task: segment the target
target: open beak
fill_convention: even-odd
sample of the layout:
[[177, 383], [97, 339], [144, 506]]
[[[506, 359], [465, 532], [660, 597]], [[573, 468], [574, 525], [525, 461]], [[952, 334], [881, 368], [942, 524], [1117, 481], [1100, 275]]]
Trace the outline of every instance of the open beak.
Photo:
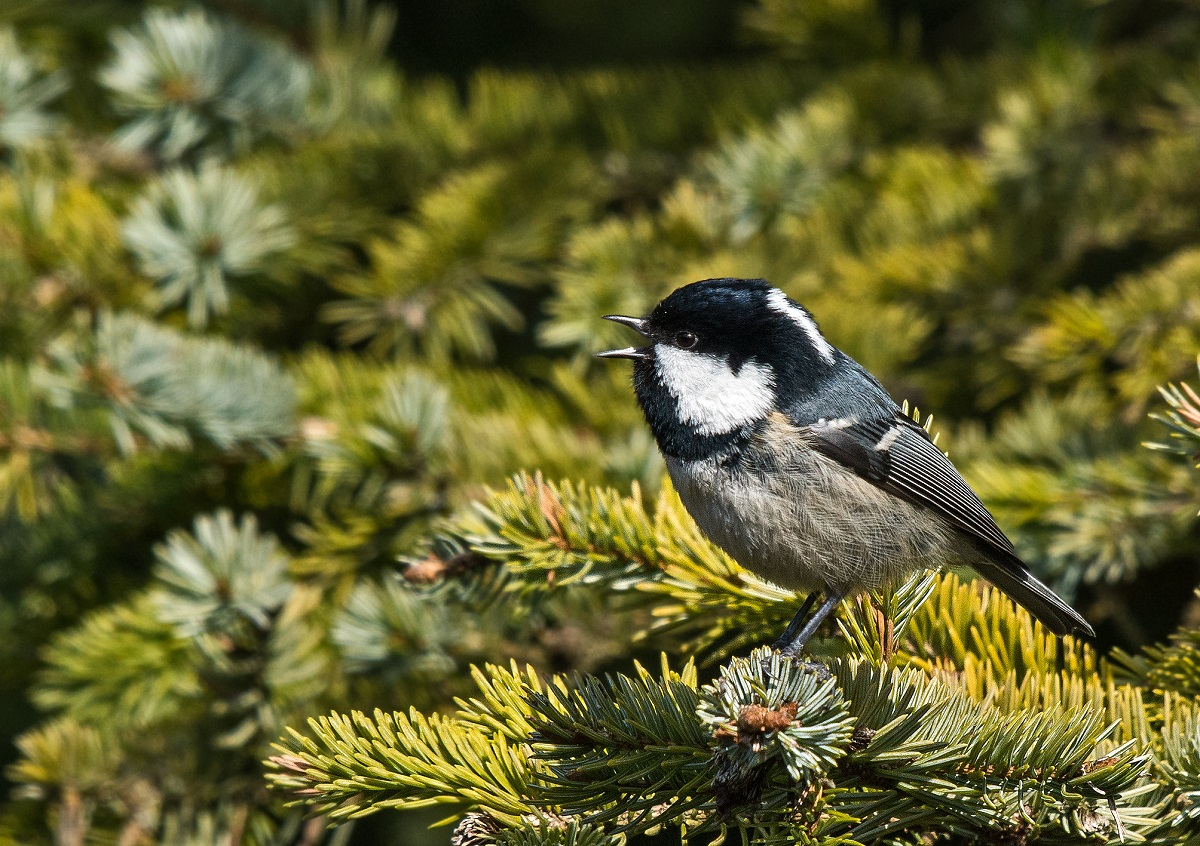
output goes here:
[[[648, 348], [628, 347], [627, 348], [604, 351], [596, 353], [596, 357], [610, 358], [646, 359], [650, 357], [650, 352]], [[645, 319], [620, 315], [605, 315], [604, 319], [613, 321], [629, 327], [645, 336]]]

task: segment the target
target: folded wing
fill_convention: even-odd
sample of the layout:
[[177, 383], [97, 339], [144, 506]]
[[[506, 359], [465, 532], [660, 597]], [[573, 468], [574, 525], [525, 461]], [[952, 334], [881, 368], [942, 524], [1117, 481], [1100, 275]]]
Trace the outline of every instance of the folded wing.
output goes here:
[[1095, 635], [1085, 620], [1031, 574], [989, 512], [946, 457], [917, 423], [900, 415], [865, 420], [849, 419], [819, 422], [803, 430], [814, 448], [882, 489], [910, 503], [931, 509], [969, 537], [982, 555], [970, 563], [978, 572], [1022, 605], [1058, 635], [1077, 633]]

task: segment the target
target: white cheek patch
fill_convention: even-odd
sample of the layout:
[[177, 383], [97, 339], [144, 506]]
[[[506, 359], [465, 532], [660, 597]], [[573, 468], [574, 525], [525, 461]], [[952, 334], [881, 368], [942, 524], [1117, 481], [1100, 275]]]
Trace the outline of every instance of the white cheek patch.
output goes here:
[[832, 346], [821, 334], [815, 322], [809, 314], [801, 308], [790, 301], [780, 289], [772, 289], [767, 295], [766, 299], [769, 308], [776, 312], [789, 318], [801, 329], [811, 342], [820, 357], [830, 364], [835, 363], [834, 350]]
[[774, 373], [770, 367], [748, 360], [734, 373], [726, 358], [685, 350], [659, 343], [655, 349], [655, 367], [660, 381], [676, 401], [676, 407], [681, 421], [696, 427], [697, 432], [702, 435], [726, 434], [745, 424], [761, 419], [773, 409], [775, 404]]

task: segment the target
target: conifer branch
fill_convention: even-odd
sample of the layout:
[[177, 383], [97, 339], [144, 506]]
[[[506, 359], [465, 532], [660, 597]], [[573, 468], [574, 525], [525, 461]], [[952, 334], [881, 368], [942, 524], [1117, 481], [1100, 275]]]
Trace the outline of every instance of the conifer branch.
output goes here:
[[649, 512], [637, 488], [626, 498], [614, 490], [545, 481], [540, 475], [514, 477], [506, 491], [494, 492], [488, 502], [450, 521], [441, 531], [442, 549], [466, 551], [503, 564], [510, 579], [508, 589], [528, 594], [576, 584], [618, 592], [634, 602], [656, 607], [656, 630], [681, 635], [698, 644], [729, 636], [725, 649], [766, 639], [768, 633], [785, 625], [790, 612], [781, 601], [792, 594], [761, 581], [737, 565], [701, 535], [672, 492], [663, 492]]
[[67, 76], [63, 71], [41, 72], [32, 57], [23, 51], [13, 30], [8, 27], [0, 27], [0, 153], [28, 146], [50, 133], [59, 124], [59, 119], [44, 111], [44, 107], [54, 100], [68, 88]]
[[1159, 392], [1170, 408], [1162, 414], [1154, 413], [1149, 416], [1166, 426], [1170, 431], [1171, 441], [1166, 443], [1152, 442], [1145, 444], [1148, 448], [1170, 452], [1188, 457], [1200, 468], [1200, 395], [1186, 383], [1159, 386]]
[[333, 716], [309, 722], [309, 735], [291, 731], [272, 760], [271, 786], [317, 812], [350, 818], [383, 807], [412, 807], [456, 801], [506, 827], [530, 826], [540, 813], [579, 819], [613, 832], [634, 832], [672, 823], [697, 831], [721, 822], [757, 832], [755, 842], [768, 843], [802, 832], [869, 842], [912, 824], [975, 838], [991, 831], [1038, 831], [1055, 843], [1054, 830], [1065, 832], [1060, 842], [1134, 825], [1134, 814], [1098, 821], [1095, 809], [1130, 792], [1146, 775], [1147, 759], [1132, 742], [1103, 747], [1116, 725], [1089, 707], [1004, 715], [913, 670], [889, 670], [863, 661], [836, 659], [825, 677], [765, 649], [726, 665], [714, 683], [700, 687], [693, 668], [608, 678], [556, 677], [542, 683], [530, 669], [475, 671], [482, 692], [455, 718], [392, 714]]
[[197, 9], [179, 12], [151, 8], [145, 15], [140, 27], [112, 31], [113, 58], [98, 74], [100, 82], [112, 92], [115, 106], [130, 119], [116, 134], [117, 144], [132, 149], [150, 149], [169, 162], [178, 161], [205, 149], [227, 152], [243, 151], [258, 135], [293, 131], [302, 119], [313, 73], [310, 67], [278, 41], [260, 37], [235, 22]]
[[293, 388], [276, 363], [262, 354], [221, 340], [194, 338], [152, 324], [132, 314], [100, 314], [94, 332], [85, 336], [65, 335], [49, 350], [53, 365], [40, 371], [37, 378], [55, 403], [62, 408], [101, 408], [107, 413], [115, 443], [127, 454], [146, 444], [161, 448], [182, 448], [190, 445], [192, 432], [227, 450], [243, 443], [268, 452], [277, 448], [277, 440], [293, 431]]

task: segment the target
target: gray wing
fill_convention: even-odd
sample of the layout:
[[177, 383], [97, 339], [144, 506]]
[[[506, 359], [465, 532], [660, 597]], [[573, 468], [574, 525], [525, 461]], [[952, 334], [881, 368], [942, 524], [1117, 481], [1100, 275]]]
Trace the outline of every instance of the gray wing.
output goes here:
[[972, 537], [1005, 553], [1014, 554], [1014, 548], [985, 507], [947, 458], [936, 446], [920, 426], [905, 417], [896, 417], [861, 420], [848, 419], [815, 424], [805, 429], [813, 447], [884, 490], [911, 503], [929, 508]]
[[1090, 625], [1030, 572], [980, 500], [920, 426], [903, 416], [862, 420], [850, 418], [813, 424], [803, 430], [813, 448], [884, 490], [908, 502], [930, 509], [974, 540], [982, 555], [970, 563], [979, 573], [1026, 608], [1056, 635], [1078, 633], [1095, 636]]

